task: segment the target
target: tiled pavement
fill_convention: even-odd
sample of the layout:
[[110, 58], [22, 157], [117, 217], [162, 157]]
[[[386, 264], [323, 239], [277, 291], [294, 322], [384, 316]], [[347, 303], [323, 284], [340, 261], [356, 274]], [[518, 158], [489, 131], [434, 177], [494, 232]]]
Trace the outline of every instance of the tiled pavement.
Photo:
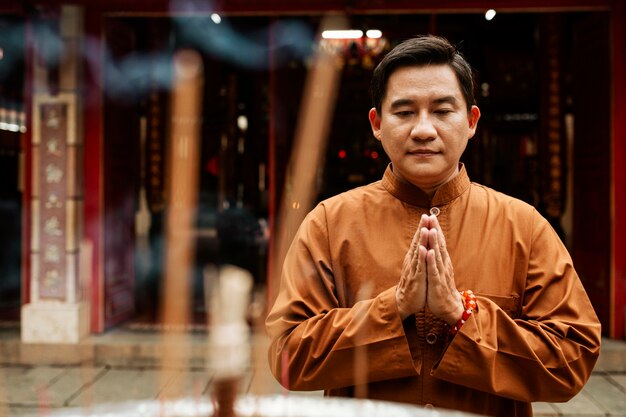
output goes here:
[[[206, 334], [197, 332], [186, 335], [187, 350], [182, 353], [187, 359], [183, 368], [171, 367], [166, 362], [167, 373], [161, 371], [162, 338], [158, 333], [118, 330], [90, 338], [78, 345], [27, 345], [20, 343], [17, 329], [0, 330], [0, 416], [47, 415], [49, 411], [70, 407], [88, 408], [103, 403], [156, 399], [161, 396], [180, 395], [199, 397], [210, 395], [212, 375], [206, 371]], [[566, 403], [535, 403], [535, 416], [617, 416], [626, 417], [626, 341], [604, 340], [600, 359], [589, 382], [578, 396]], [[252, 370], [239, 387], [240, 392], [261, 395], [280, 393], [282, 389], [269, 374], [266, 362], [266, 340], [258, 336], [253, 344]]]

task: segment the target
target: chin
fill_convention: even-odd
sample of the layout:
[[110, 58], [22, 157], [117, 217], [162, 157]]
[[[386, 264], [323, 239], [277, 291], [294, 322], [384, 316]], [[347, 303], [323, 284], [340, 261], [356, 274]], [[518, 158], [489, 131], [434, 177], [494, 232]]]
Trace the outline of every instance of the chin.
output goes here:
[[445, 177], [445, 173], [440, 169], [430, 166], [422, 166], [418, 167], [411, 167], [411, 169], [404, 171], [406, 174], [406, 178], [417, 179], [422, 180], [422, 181], [426, 179], [435, 181], [440, 178]]

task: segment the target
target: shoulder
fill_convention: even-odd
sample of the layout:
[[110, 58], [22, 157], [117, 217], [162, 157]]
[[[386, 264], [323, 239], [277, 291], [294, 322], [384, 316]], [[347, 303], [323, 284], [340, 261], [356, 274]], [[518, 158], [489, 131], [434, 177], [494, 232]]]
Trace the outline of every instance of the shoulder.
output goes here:
[[380, 214], [380, 210], [384, 211], [388, 209], [396, 203], [393, 202], [394, 198], [385, 190], [380, 181], [379, 181], [355, 188], [328, 198], [318, 203], [306, 216], [304, 223], [314, 223], [313, 227], [328, 228], [332, 229], [336, 231], [349, 229], [352, 227], [357, 227], [368, 220]]
[[470, 204], [470, 210], [477, 212], [482, 212], [489, 219], [500, 226], [514, 228], [531, 240], [538, 228], [544, 228], [549, 225], [548, 221], [538, 212], [534, 206], [520, 199], [511, 196], [483, 185], [475, 183], [471, 183]]
[[537, 210], [530, 204], [522, 200], [493, 189], [484, 185], [472, 182], [470, 187], [472, 203], [485, 205], [487, 208], [507, 211], [513, 214], [524, 216], [534, 216]]
[[329, 215], [346, 211], [361, 210], [365, 208], [372, 202], [378, 202], [383, 199], [388, 198], [389, 194], [382, 186], [380, 180], [372, 183], [352, 189], [328, 198], [320, 202], [313, 211], [318, 211], [323, 210]]
[[547, 233], [551, 235], [556, 233], [547, 219], [532, 205], [524, 201], [480, 184], [475, 183], [471, 183], [471, 201], [470, 205], [492, 213], [495, 216], [505, 221], [520, 230], [526, 230], [529, 235], [534, 239], [538, 235]]
[[[355, 188], [328, 198], [318, 203], [304, 218], [299, 226], [297, 235], [304, 240], [326, 239], [331, 235], [349, 233], [350, 229], [357, 227], [369, 217], [367, 212], [372, 206], [380, 204], [382, 193], [386, 190], [377, 182]], [[378, 202], [370, 204], [373, 199]]]

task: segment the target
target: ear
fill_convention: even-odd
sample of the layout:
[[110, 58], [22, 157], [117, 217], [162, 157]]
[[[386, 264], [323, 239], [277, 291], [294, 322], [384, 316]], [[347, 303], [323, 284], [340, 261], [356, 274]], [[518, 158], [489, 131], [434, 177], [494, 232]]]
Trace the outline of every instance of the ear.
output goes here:
[[380, 127], [381, 121], [379, 116], [375, 108], [371, 108], [368, 115], [373, 134], [376, 139], [380, 141], [381, 139], [381, 132]]
[[472, 138], [476, 132], [478, 121], [480, 118], [481, 114], [479, 108], [475, 105], [473, 105], [468, 116], [468, 120], [470, 132], [470, 134], [469, 138]]

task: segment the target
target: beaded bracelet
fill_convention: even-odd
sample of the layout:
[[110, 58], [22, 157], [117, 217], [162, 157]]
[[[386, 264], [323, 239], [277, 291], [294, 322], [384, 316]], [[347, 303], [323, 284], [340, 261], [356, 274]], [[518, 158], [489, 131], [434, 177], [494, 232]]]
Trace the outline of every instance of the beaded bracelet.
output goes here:
[[463, 299], [464, 310], [461, 317], [454, 326], [451, 326], [449, 332], [452, 335], [456, 335], [464, 323], [468, 320], [471, 315], [476, 309], [477, 307], [475, 294], [470, 290], [465, 290], [460, 293]]

